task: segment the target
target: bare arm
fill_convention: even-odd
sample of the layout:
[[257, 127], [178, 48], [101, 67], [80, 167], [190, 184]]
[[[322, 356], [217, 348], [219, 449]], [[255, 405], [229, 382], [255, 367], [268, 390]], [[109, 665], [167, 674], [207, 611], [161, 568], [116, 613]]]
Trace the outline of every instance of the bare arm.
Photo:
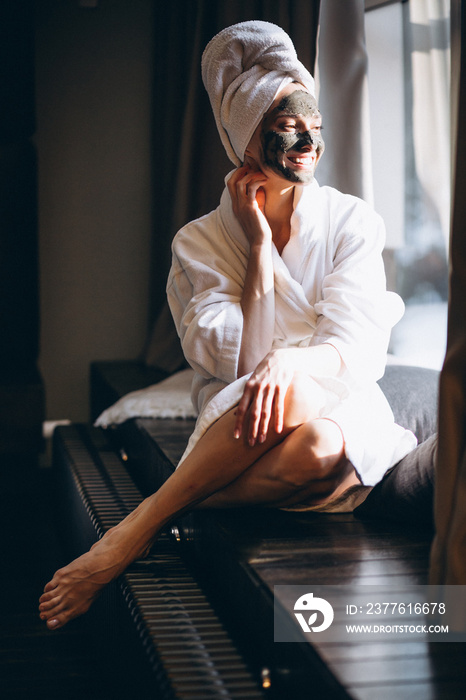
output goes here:
[[289, 348], [272, 350], [275, 319], [274, 282], [272, 255], [272, 232], [265, 215], [265, 194], [262, 187], [266, 179], [262, 173], [247, 165], [238, 169], [230, 179], [228, 186], [235, 215], [242, 226], [250, 245], [250, 251], [241, 303], [243, 315], [243, 329], [237, 375], [243, 376], [252, 372], [237, 409], [234, 436], [239, 438], [247, 421], [248, 441], [252, 447], [257, 440], [264, 442], [271, 424], [277, 433], [282, 432], [284, 420], [284, 405], [286, 393], [296, 372], [314, 377], [337, 374], [341, 366], [341, 359], [337, 350], [330, 344], [307, 348]]
[[253, 371], [271, 349], [272, 345], [275, 320], [274, 283], [272, 256], [272, 233], [264, 213], [265, 195], [261, 187], [267, 178], [259, 171], [254, 170], [249, 166], [243, 166], [232, 176], [228, 184], [234, 212], [244, 231], [250, 245], [250, 250], [241, 302], [243, 317], [243, 329], [238, 366], [238, 375], [243, 376]]

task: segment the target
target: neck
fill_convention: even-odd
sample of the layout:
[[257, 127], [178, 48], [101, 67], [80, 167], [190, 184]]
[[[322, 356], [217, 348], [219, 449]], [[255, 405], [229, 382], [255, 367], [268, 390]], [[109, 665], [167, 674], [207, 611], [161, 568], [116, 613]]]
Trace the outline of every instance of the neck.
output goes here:
[[269, 180], [264, 186], [266, 197], [265, 210], [265, 214], [272, 231], [272, 239], [280, 254], [290, 238], [291, 228], [290, 222], [293, 209], [294, 189], [294, 185], [286, 185], [284, 186], [280, 183], [274, 183]]

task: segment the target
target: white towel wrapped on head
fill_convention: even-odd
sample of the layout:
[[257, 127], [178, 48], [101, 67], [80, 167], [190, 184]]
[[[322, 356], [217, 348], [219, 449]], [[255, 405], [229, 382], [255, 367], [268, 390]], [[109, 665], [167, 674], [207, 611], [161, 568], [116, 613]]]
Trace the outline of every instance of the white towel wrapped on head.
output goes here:
[[245, 150], [262, 118], [273, 102], [278, 92], [291, 82], [295, 81], [300, 83], [315, 97], [314, 81], [310, 73], [298, 59], [291, 38], [277, 25], [262, 21], [247, 21], [227, 27], [218, 34], [208, 43], [202, 58], [202, 77], [209, 96], [222, 142], [231, 161], [238, 166], [243, 162]]

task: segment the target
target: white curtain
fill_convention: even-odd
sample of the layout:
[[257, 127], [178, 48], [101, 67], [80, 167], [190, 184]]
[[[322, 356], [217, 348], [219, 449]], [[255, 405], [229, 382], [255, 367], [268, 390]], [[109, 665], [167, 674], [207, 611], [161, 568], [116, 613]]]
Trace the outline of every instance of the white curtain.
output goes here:
[[409, 0], [409, 24], [407, 28], [410, 34], [413, 86], [413, 132], [415, 165], [418, 178], [425, 192], [427, 200], [440, 224], [446, 245], [448, 245], [450, 222], [450, 118], [449, 114], [450, 68], [450, 0]]
[[386, 228], [386, 247], [393, 250], [402, 247], [405, 243], [405, 180], [406, 170], [405, 155], [406, 149], [400, 145], [406, 132], [405, 125], [405, 94], [404, 85], [405, 77], [403, 39], [403, 12], [401, 2], [381, 6], [365, 13], [365, 27], [369, 64], [368, 70], [371, 125], [370, 123], [374, 195], [374, 207], [384, 220]]
[[364, 27], [364, 0], [324, 0], [320, 6], [316, 77], [319, 107], [323, 116], [324, 136], [327, 151], [318, 166], [317, 179], [321, 185], [330, 185], [345, 193], [356, 195], [373, 204], [373, 196], [369, 120], [369, 102], [367, 73], [368, 63]]

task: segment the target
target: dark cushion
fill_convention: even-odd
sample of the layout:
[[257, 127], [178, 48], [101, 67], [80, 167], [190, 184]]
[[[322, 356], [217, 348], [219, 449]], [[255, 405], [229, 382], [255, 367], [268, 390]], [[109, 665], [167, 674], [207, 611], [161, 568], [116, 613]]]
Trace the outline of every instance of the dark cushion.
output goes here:
[[423, 528], [433, 530], [434, 522], [433, 509], [435, 470], [435, 462], [437, 446], [437, 436], [434, 434], [405, 457], [374, 487], [365, 500], [354, 512], [358, 518], [382, 518], [391, 520], [411, 523]]
[[440, 373], [436, 370], [406, 365], [387, 365], [383, 378], [378, 382], [388, 401], [393, 411], [396, 423], [412, 431], [416, 436], [419, 443], [423, 442], [437, 431], [438, 395], [438, 386]]
[[423, 528], [433, 529], [433, 508], [435, 465], [437, 438], [438, 388], [440, 373], [435, 370], [410, 366], [388, 365], [384, 377], [378, 382], [391, 406], [396, 422], [413, 431], [418, 439], [419, 445], [388, 472], [381, 481], [372, 490], [364, 502], [354, 512], [355, 516], [361, 518], [381, 518], [413, 524]]

